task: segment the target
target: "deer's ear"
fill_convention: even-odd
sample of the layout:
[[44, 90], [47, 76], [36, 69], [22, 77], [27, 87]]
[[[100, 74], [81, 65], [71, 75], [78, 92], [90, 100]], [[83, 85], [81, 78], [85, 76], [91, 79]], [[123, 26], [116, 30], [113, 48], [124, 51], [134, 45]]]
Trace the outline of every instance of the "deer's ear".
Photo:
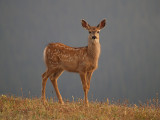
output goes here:
[[89, 30], [90, 26], [83, 18], [81, 21], [82, 27], [86, 28], [85, 29]]
[[101, 21], [100, 24], [97, 25], [98, 28], [101, 29], [105, 27], [106, 23], [106, 19], [105, 19]]

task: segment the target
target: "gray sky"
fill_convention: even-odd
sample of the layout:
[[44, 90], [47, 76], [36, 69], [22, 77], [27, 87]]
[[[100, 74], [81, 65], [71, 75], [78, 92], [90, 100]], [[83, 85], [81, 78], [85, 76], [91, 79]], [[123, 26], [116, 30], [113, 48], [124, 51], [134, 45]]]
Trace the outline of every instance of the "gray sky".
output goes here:
[[[160, 53], [159, 55], [160, 47], [160, 6], [160, 0], [133, 0], [80, 0], [33, 0], [35, 1], [29, 0], [1, 0], [0, 3], [0, 78], [0, 94], [12, 94], [17, 96], [21, 96], [21, 89], [22, 87], [24, 96], [28, 96], [30, 91], [30, 96], [41, 96], [41, 75], [45, 70], [45, 66], [43, 60], [43, 50], [48, 43], [53, 42], [61, 42], [67, 45], [75, 47], [87, 45], [88, 32], [81, 27], [81, 19], [85, 19], [91, 25], [97, 25], [103, 18], [107, 18], [107, 27], [102, 30], [100, 34], [101, 52], [99, 63], [99, 68], [94, 73], [91, 82], [91, 86], [89, 94], [89, 100], [104, 100], [104, 98], [127, 99], [132, 102], [144, 101], [150, 98], [155, 98], [156, 93], [160, 93]], [[58, 81], [60, 90], [63, 97], [67, 99], [72, 99], [72, 95], [76, 98], [83, 98], [83, 91], [79, 75], [72, 73], [64, 72]], [[55, 97], [56, 95], [49, 80], [47, 83], [47, 97]]]

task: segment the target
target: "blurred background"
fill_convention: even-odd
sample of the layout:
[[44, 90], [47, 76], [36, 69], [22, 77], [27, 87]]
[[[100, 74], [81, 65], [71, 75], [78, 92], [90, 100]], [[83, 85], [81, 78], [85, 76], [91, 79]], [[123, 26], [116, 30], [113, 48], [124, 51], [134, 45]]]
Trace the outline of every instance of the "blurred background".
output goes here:
[[[51, 42], [61, 42], [70, 46], [77, 47], [86, 46], [88, 41], [88, 32], [81, 27], [81, 19], [85, 19], [91, 26], [96, 26], [103, 18], [107, 18], [107, 26], [100, 32], [101, 54], [99, 62], [99, 68], [94, 73], [91, 80], [91, 86], [89, 94], [89, 100], [95, 100], [102, 101], [106, 99], [118, 99], [122, 100], [127, 99], [132, 103], [143, 102], [149, 99], [155, 98], [160, 92], [160, 0], [99, 0], [13, 0], [0, 0], [0, 94], [6, 94], [18, 96], [22, 96], [22, 92], [25, 97], [41, 97], [41, 81], [42, 83], [41, 75], [46, 69], [43, 60], [43, 51], [46, 45]], [[79, 75], [75, 73], [64, 72], [59, 78], [58, 82], [60, 91], [64, 99], [72, 100], [72, 95], [76, 99], [83, 98], [83, 91]], [[48, 80], [46, 90], [46, 97], [57, 97], [51, 84], [50, 80]]]

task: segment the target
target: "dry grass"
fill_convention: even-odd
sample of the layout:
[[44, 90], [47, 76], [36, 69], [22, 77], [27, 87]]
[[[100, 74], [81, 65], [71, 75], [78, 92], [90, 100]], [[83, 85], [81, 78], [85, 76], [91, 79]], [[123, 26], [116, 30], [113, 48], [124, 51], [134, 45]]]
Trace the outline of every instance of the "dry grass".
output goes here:
[[121, 104], [117, 103], [110, 103], [108, 99], [105, 103], [96, 102], [91, 102], [89, 103], [89, 107], [85, 107], [82, 100], [79, 100], [71, 102], [65, 102], [65, 105], [61, 105], [57, 102], [53, 102], [53, 99], [49, 99], [47, 105], [43, 105], [40, 99], [38, 98], [33, 98], [31, 99], [27, 98], [15, 97], [11, 96], [1, 95], [0, 98], [0, 120], [14, 120], [12, 119], [21, 120], [28, 120], [32, 119], [39, 120], [87, 120], [160, 120], [160, 108], [158, 99], [152, 100], [153, 101], [148, 101], [147, 104], [141, 105], [140, 106], [134, 105], [128, 105], [126, 102]]

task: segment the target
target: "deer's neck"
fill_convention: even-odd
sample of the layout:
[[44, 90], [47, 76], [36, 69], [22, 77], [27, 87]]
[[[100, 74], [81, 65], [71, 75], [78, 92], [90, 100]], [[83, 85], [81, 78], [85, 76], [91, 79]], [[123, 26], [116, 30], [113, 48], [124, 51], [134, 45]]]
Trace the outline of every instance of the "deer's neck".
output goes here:
[[100, 52], [100, 46], [99, 39], [94, 40], [90, 39], [88, 39], [88, 51], [89, 59], [90, 57], [92, 61], [93, 59], [93, 62], [97, 63], [99, 58]]

